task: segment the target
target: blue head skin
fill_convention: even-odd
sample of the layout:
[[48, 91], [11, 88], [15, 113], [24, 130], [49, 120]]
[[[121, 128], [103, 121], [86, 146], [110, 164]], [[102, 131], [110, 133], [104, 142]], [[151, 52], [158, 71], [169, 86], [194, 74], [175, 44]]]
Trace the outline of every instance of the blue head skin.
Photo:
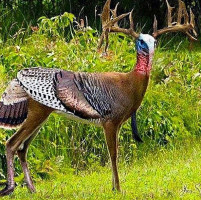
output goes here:
[[145, 55], [153, 55], [155, 47], [156, 41], [151, 35], [147, 34], [142, 34], [142, 32], [136, 42], [136, 48], [138, 53]]

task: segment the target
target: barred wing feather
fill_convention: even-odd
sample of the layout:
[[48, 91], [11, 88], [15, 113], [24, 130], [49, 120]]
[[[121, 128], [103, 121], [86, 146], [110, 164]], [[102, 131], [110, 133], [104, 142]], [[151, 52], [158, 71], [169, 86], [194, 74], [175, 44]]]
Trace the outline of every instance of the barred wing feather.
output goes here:
[[28, 69], [23, 69], [17, 74], [17, 78], [23, 88], [27, 93], [32, 98], [42, 104], [60, 111], [67, 113], [72, 114], [81, 118], [90, 120], [94, 119], [98, 119], [105, 118], [112, 113], [112, 107], [115, 97], [114, 93], [109, 85], [110, 83], [102, 78], [99, 74], [93, 73], [82, 73], [67, 71], [56, 69], [30, 68]]
[[71, 109], [71, 113], [73, 110], [75, 114], [80, 116], [84, 118], [90, 118], [92, 119], [103, 118], [111, 113], [111, 107], [112, 95], [107, 90], [103, 80], [101, 80], [98, 74], [92, 73], [94, 74], [86, 73], [76, 73], [64, 71], [60, 71], [62, 72], [55, 74], [55, 87], [57, 96], [68, 109]]
[[61, 71], [57, 69], [30, 68], [28, 69], [24, 69], [19, 72], [18, 71], [17, 78], [23, 88], [32, 98], [40, 103], [52, 108], [65, 112], [68, 112], [64, 106], [62, 105], [61, 101], [57, 99], [55, 95], [55, 91], [53, 83], [53, 79], [55, 75], [55, 73]]
[[93, 109], [93, 108], [89, 103], [84, 96], [83, 92], [77, 87], [74, 81], [75, 75], [73, 72], [67, 71], [62, 71], [60, 72], [55, 74], [54, 84], [57, 98], [62, 102], [65, 107], [76, 115], [82, 118], [87, 119], [97, 119], [101, 117], [97, 111]]

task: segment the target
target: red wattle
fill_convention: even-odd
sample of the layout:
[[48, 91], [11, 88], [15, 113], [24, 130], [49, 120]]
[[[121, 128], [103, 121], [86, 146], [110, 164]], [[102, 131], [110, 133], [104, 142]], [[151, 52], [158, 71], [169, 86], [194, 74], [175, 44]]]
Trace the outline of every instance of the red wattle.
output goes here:
[[151, 68], [152, 62], [152, 55], [148, 54], [150, 55], [145, 55], [138, 53], [137, 56], [137, 63], [135, 67], [135, 70], [134, 71], [145, 75], [149, 75], [152, 67]]

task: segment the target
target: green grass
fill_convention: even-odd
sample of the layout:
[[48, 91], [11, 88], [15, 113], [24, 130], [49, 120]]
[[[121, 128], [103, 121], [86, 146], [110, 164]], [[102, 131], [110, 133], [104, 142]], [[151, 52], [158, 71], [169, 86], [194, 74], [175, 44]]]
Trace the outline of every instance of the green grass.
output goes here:
[[[77, 174], [75, 174], [74, 170], [67, 168], [62, 168], [62, 173], [55, 172], [49, 180], [36, 180], [37, 194], [30, 194], [25, 187], [18, 186], [13, 194], [9, 197], [5, 197], [4, 199], [13, 199], [17, 200], [30, 199], [34, 200], [43, 199], [144, 199], [180, 199], [193, 200], [201, 198], [201, 145], [200, 138], [189, 138], [187, 139], [175, 142], [174, 146], [169, 146], [161, 148], [152, 149], [147, 147], [147, 151], [141, 153], [141, 157], [136, 158], [135, 162], [130, 165], [120, 164], [119, 168], [120, 174], [121, 186], [122, 190], [121, 193], [111, 191], [111, 173], [109, 166], [101, 167], [96, 166], [91, 168], [87, 171], [82, 171]], [[142, 144], [147, 146], [149, 144]]]

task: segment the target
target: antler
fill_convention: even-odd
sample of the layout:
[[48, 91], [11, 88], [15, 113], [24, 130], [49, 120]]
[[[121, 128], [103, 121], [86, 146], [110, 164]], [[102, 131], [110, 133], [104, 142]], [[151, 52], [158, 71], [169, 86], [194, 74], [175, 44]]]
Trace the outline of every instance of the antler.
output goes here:
[[[194, 35], [197, 36], [197, 34], [195, 30], [195, 24], [194, 15], [191, 9], [190, 10], [190, 19], [189, 21], [189, 16], [187, 10], [186, 11], [186, 6], [184, 2], [180, 0], [178, 0], [179, 4], [178, 12], [177, 16], [177, 20], [176, 22], [172, 22], [172, 11], [174, 8], [169, 5], [168, 0], [166, 0], [166, 2], [168, 10], [168, 27], [158, 30], [157, 29], [157, 24], [156, 15], [154, 18], [154, 22], [153, 27], [154, 31], [152, 35], [156, 38], [158, 36], [164, 33], [171, 32], [175, 32], [179, 31], [184, 33], [188, 36], [190, 40], [196, 41], [197, 39], [193, 36], [192, 36], [190, 32], [193, 31]], [[183, 25], [182, 23], [183, 20]]]
[[[106, 39], [105, 52], [107, 51], [109, 41], [108, 40], [108, 36], [109, 32], [121, 32], [127, 35], [131, 36], [136, 39], [137, 38], [139, 37], [139, 34], [134, 31], [134, 25], [132, 15], [133, 9], [132, 11], [128, 13], [122, 14], [119, 16], [117, 16], [117, 12], [118, 4], [120, 3], [117, 3], [114, 10], [111, 10], [110, 7], [111, 0], [107, 0], [103, 8], [102, 15], [101, 13], [102, 28], [103, 32], [102, 32], [98, 46], [98, 50], [100, 49], [103, 43], [104, 38]], [[120, 28], [118, 25], [118, 21], [122, 19], [129, 14], [130, 26], [130, 28], [128, 29]], [[110, 12], [112, 13], [112, 17], [111, 19]]]

